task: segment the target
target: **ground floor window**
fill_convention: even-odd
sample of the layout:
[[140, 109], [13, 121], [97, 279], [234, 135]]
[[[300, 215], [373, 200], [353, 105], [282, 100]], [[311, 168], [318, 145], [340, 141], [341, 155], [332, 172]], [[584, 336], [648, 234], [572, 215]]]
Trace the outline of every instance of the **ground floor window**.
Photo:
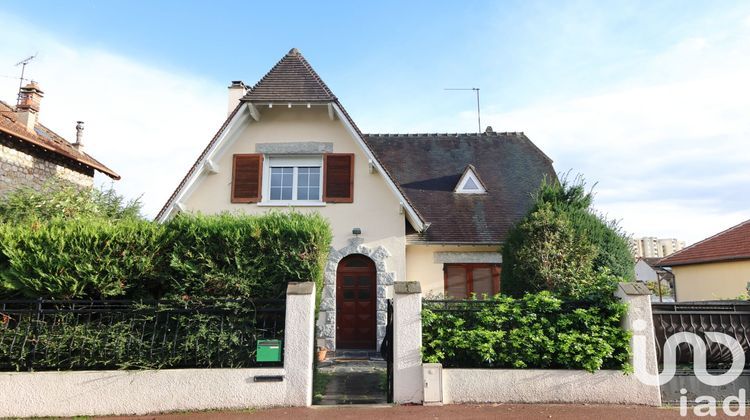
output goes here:
[[498, 264], [444, 264], [444, 273], [445, 295], [448, 298], [463, 299], [469, 298], [473, 293], [480, 299], [500, 293], [500, 276], [501, 266]]

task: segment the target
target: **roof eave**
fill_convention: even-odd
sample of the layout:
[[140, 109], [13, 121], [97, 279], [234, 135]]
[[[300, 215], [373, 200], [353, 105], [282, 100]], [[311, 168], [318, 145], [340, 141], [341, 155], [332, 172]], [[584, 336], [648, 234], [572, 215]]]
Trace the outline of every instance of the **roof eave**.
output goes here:
[[0, 126], [0, 131], [8, 135], [25, 141], [63, 158], [72, 161], [89, 168], [100, 172], [115, 180], [120, 180], [121, 176], [112, 170], [102, 164], [94, 165], [91, 164], [61, 153], [57, 150], [49, 146], [30, 137], [17, 132], [8, 130]]
[[660, 261], [657, 263], [657, 267], [675, 267], [691, 265], [706, 264], [710, 263], [733, 262], [739, 261], [750, 260], [750, 255], [739, 255], [741, 256], [736, 256], [716, 257], [706, 258], [672, 262], [666, 261]]
[[388, 171], [385, 169], [375, 154], [369, 146], [349, 115], [343, 110], [343, 106], [337, 101], [334, 101], [333, 107], [338, 117], [345, 125], [352, 135], [360, 144], [367, 156], [373, 163], [378, 171], [383, 175], [390, 189], [396, 194], [400, 201], [401, 206], [405, 209], [407, 219], [418, 232], [423, 232], [427, 230], [430, 225], [417, 211], [406, 195], [400, 188]]

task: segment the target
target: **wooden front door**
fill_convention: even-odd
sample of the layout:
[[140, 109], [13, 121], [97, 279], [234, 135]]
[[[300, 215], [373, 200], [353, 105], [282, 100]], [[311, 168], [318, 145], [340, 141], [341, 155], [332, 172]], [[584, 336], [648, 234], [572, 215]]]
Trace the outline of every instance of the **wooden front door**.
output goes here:
[[368, 257], [361, 255], [350, 255], [341, 260], [337, 269], [336, 292], [337, 309], [336, 314], [336, 326], [337, 332], [336, 343], [337, 349], [363, 349], [374, 350], [376, 346], [376, 270], [374, 262]]

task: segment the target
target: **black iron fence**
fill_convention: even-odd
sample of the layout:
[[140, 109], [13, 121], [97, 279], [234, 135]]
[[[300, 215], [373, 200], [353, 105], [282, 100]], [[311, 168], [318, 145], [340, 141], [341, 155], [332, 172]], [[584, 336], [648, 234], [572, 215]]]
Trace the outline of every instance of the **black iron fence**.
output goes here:
[[[657, 303], [652, 303], [655, 336], [659, 363], [663, 363], [663, 348], [667, 339], [675, 333], [684, 332], [694, 333], [701, 337], [706, 344], [707, 352], [707, 366], [719, 368], [732, 363], [732, 356], [730, 350], [725, 346], [705, 340], [705, 332], [718, 332], [726, 334], [736, 339], [744, 348], [746, 363], [750, 363], [750, 303], [738, 303], [727, 301], [715, 302]], [[693, 348], [687, 344], [681, 344], [677, 350], [677, 364], [693, 364]]]
[[[441, 299], [424, 299], [422, 307], [436, 313], [445, 312], [459, 314], [463, 313], [478, 312], [485, 308], [488, 304], [489, 306], [498, 305], [498, 301], [491, 299], [479, 300]], [[561, 307], [565, 310], [573, 310], [579, 308], [588, 308], [597, 306], [597, 302], [587, 301], [563, 301]]]
[[[43, 370], [88, 370], [117, 369], [253, 367], [259, 365], [255, 360], [257, 339], [282, 339], [284, 331], [285, 300], [226, 300], [206, 302], [144, 302], [117, 300], [94, 301], [80, 300], [39, 300], [0, 300], [0, 371]], [[264, 362], [262, 366], [274, 366]]]

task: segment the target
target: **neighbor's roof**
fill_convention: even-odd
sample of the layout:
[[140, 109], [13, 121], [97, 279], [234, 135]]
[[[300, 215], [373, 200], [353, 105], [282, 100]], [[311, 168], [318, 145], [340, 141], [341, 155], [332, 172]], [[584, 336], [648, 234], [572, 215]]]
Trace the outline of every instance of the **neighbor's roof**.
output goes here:
[[681, 250], [659, 261], [659, 266], [674, 266], [703, 263], [735, 260], [750, 259], [750, 219], [737, 225]]
[[245, 95], [241, 100], [253, 102], [310, 102], [333, 101], [337, 98], [317, 74], [298, 50], [293, 48], [255, 85]]
[[[550, 159], [522, 133], [503, 133], [488, 132], [479, 134], [370, 134], [364, 136], [374, 152], [419, 212], [432, 225], [423, 233], [410, 232], [407, 239], [412, 243], [427, 242], [450, 243], [500, 243], [505, 240], [511, 227], [527, 213], [532, 203], [532, 193], [538, 189], [543, 178], [557, 179]], [[462, 194], [454, 192], [455, 187], [468, 165], [472, 165], [487, 189], [487, 194]]]
[[92, 157], [85, 153], [76, 149], [72, 144], [51, 130], [39, 123], [36, 124], [34, 133], [30, 133], [17, 119], [15, 109], [4, 102], [0, 101], [0, 132], [5, 133], [22, 142], [29, 144], [60, 156], [76, 163], [101, 172], [116, 180], [120, 179], [119, 175]]

